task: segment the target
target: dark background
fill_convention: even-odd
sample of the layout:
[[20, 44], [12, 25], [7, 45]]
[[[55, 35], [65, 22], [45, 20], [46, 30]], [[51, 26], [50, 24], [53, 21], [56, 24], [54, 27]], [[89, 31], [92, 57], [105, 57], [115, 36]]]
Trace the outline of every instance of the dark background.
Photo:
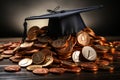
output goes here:
[[[118, 15], [120, 10], [119, 7], [119, 0], [0, 0], [0, 37], [21, 37], [23, 32], [23, 26], [24, 18], [28, 17], [29, 16], [33, 16], [40, 15], [48, 13], [46, 10], [49, 9], [53, 9], [57, 6], [60, 6], [60, 10], [65, 9], [65, 10], [79, 8], [91, 6], [97, 5], [101, 5], [101, 3], [104, 7], [101, 9], [88, 12], [82, 13], [81, 14], [84, 21], [86, 25], [87, 26], [91, 27], [95, 32], [97, 35], [106, 36], [120, 36], [119, 23], [119, 18], [120, 16]], [[41, 24], [40, 21], [33, 22], [33, 24], [31, 20], [30, 24], [36, 25], [37, 23]], [[29, 25], [29, 27], [30, 27], [33, 25]], [[29, 22], [27, 23], [29, 24]]]

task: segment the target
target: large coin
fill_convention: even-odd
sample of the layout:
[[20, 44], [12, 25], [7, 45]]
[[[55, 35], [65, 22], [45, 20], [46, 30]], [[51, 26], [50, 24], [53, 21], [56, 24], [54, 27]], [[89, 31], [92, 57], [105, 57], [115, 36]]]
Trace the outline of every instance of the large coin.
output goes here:
[[83, 45], [83, 46], [91, 44], [90, 43], [90, 37], [87, 32], [81, 31], [77, 33], [77, 40], [79, 44]]
[[97, 54], [94, 48], [93, 48], [89, 46], [85, 46], [84, 48], [83, 46], [82, 53], [82, 54], [84, 58], [90, 61], [96, 60], [97, 58]]
[[44, 53], [39, 51], [40, 52], [35, 53], [32, 55], [32, 59], [34, 64], [41, 64], [45, 59], [45, 54]]
[[23, 58], [25, 59], [20, 60], [18, 64], [22, 67], [24, 67], [28, 66], [32, 64], [32, 59], [28, 58]]
[[38, 26], [34, 26], [30, 28], [27, 33], [27, 37], [29, 40], [33, 40], [37, 39], [38, 31], [39, 31], [39, 27]]

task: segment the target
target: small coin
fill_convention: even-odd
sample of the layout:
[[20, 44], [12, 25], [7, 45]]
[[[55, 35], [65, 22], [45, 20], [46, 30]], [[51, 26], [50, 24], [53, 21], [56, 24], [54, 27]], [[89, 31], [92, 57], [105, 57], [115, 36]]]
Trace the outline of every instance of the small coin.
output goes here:
[[106, 42], [106, 38], [102, 36], [97, 36], [95, 37], [101, 41]]
[[107, 51], [111, 49], [110, 48], [109, 46], [98, 45], [94, 45], [95, 48], [99, 50]]
[[51, 38], [50, 37], [45, 35], [46, 36], [41, 36], [37, 37], [38, 41], [42, 43], [46, 43], [51, 42]]
[[79, 55], [80, 57], [80, 51], [74, 51], [72, 55], [72, 60], [75, 62], [80, 62]]
[[90, 27], [87, 27], [83, 30], [93, 37], [97, 37], [96, 36], [94, 32]]
[[26, 48], [30, 47], [35, 43], [33, 42], [25, 42], [21, 44], [20, 47], [21, 48]]
[[9, 58], [14, 55], [9, 55], [1, 54], [1, 57], [5, 58]]
[[37, 68], [42, 68], [42, 65], [31, 65], [26, 68], [28, 71], [32, 71]]
[[36, 43], [34, 44], [33, 45], [33, 46], [39, 48], [43, 48], [47, 47], [48, 43]]
[[4, 50], [5, 49], [0, 49], [0, 53], [2, 53]]
[[[74, 47], [76, 43], [76, 39], [73, 37], [72, 36], [70, 40], [66, 42], [67, 46], [59, 49], [56, 49], [58, 53], [58, 54], [64, 56], [62, 55], [67, 54], [65, 55], [72, 53], [73, 49], [73, 47]], [[73, 54], [71, 54], [71, 55], [72, 55]]]
[[110, 64], [110, 62], [106, 60], [100, 60], [96, 61], [96, 64], [99, 66], [105, 66]]
[[45, 59], [45, 54], [44, 53], [39, 51], [40, 52], [35, 53], [32, 55], [32, 59], [34, 64], [41, 64]]
[[105, 65], [103, 66], [99, 66], [99, 69], [102, 70], [106, 70], [113, 71], [114, 69], [114, 67], [113, 66]]
[[18, 65], [11, 65], [4, 67], [4, 70], [10, 72], [15, 72], [20, 71], [21, 67]]
[[42, 66], [44, 67], [48, 66], [53, 63], [53, 57], [51, 56], [46, 56], [44, 63]]
[[47, 74], [49, 71], [47, 68], [37, 68], [33, 70], [33, 72], [34, 74], [43, 75]]
[[77, 39], [78, 43], [84, 46], [89, 45], [90, 41], [90, 37], [87, 32], [81, 31], [77, 33]]
[[0, 55], [0, 59], [1, 61], [4, 57]]
[[8, 55], [13, 55], [13, 53], [14, 55], [13, 50], [7, 50], [3, 51], [3, 54]]
[[66, 71], [69, 72], [79, 73], [81, 70], [81, 68], [79, 67], [76, 67], [72, 68], [66, 68]]
[[74, 63], [70, 61], [62, 60], [61, 59], [61, 64], [62, 64], [69, 67], [74, 68], [72, 67], [77, 67], [77, 64]]
[[64, 68], [51, 68], [50, 67], [49, 72], [54, 73], [56, 73], [60, 74], [65, 72], [67, 70]]
[[32, 64], [32, 59], [28, 58], [23, 58], [25, 59], [20, 60], [18, 64], [19, 66], [24, 67], [28, 66]]
[[9, 58], [12, 62], [18, 63], [22, 58], [21, 56], [13, 56]]
[[25, 53], [27, 54], [31, 54], [35, 53], [39, 51], [38, 49], [34, 49], [30, 50], [26, 50]]
[[0, 44], [0, 49], [4, 48], [3, 44]]
[[12, 45], [12, 42], [8, 42], [8, 43], [3, 44], [3, 47], [8, 47]]
[[81, 68], [86, 71], [97, 71], [98, 70], [98, 66], [93, 62], [84, 62], [80, 64]]
[[62, 39], [56, 39], [58, 40], [54, 40], [51, 44], [54, 48], [62, 48], [66, 46], [66, 41]]
[[82, 50], [82, 54], [84, 58], [90, 61], [96, 60], [97, 58], [97, 54], [94, 48], [93, 48], [89, 46], [84, 46]]
[[39, 27], [38, 26], [34, 26], [30, 28], [27, 33], [27, 37], [29, 40], [33, 40], [37, 39], [38, 31], [39, 31]]

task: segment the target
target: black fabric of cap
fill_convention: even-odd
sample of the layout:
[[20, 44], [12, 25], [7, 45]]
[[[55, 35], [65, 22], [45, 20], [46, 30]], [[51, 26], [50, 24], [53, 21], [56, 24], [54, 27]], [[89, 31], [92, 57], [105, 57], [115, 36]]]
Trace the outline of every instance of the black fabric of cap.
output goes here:
[[97, 9], [102, 7], [102, 5], [98, 6], [93, 6], [85, 8], [70, 10], [52, 11], [54, 12], [48, 14], [37, 16], [33, 16], [25, 18], [25, 21], [28, 20], [44, 19], [49, 19], [48, 28], [48, 34], [54, 36], [68, 35], [71, 34], [76, 33], [85, 28], [86, 26], [83, 21], [81, 16], [80, 13], [93, 10]]

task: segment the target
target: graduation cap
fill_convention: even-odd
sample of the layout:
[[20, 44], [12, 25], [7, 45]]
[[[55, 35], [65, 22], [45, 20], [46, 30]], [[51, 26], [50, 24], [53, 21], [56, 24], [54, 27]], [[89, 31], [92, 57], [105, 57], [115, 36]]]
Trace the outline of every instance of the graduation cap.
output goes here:
[[70, 10], [65, 10], [57, 11], [53, 10], [49, 10], [47, 11], [51, 13], [43, 15], [37, 16], [33, 16], [25, 18], [24, 29], [24, 40], [25, 38], [27, 29], [27, 25], [26, 21], [29, 20], [44, 19], [49, 19], [48, 26], [48, 34], [54, 36], [58, 36], [67, 35], [71, 34], [76, 33], [85, 28], [86, 26], [83, 21], [81, 16], [80, 13], [89, 11], [97, 9], [102, 7], [102, 5], [98, 6], [92, 6], [85, 8]]

